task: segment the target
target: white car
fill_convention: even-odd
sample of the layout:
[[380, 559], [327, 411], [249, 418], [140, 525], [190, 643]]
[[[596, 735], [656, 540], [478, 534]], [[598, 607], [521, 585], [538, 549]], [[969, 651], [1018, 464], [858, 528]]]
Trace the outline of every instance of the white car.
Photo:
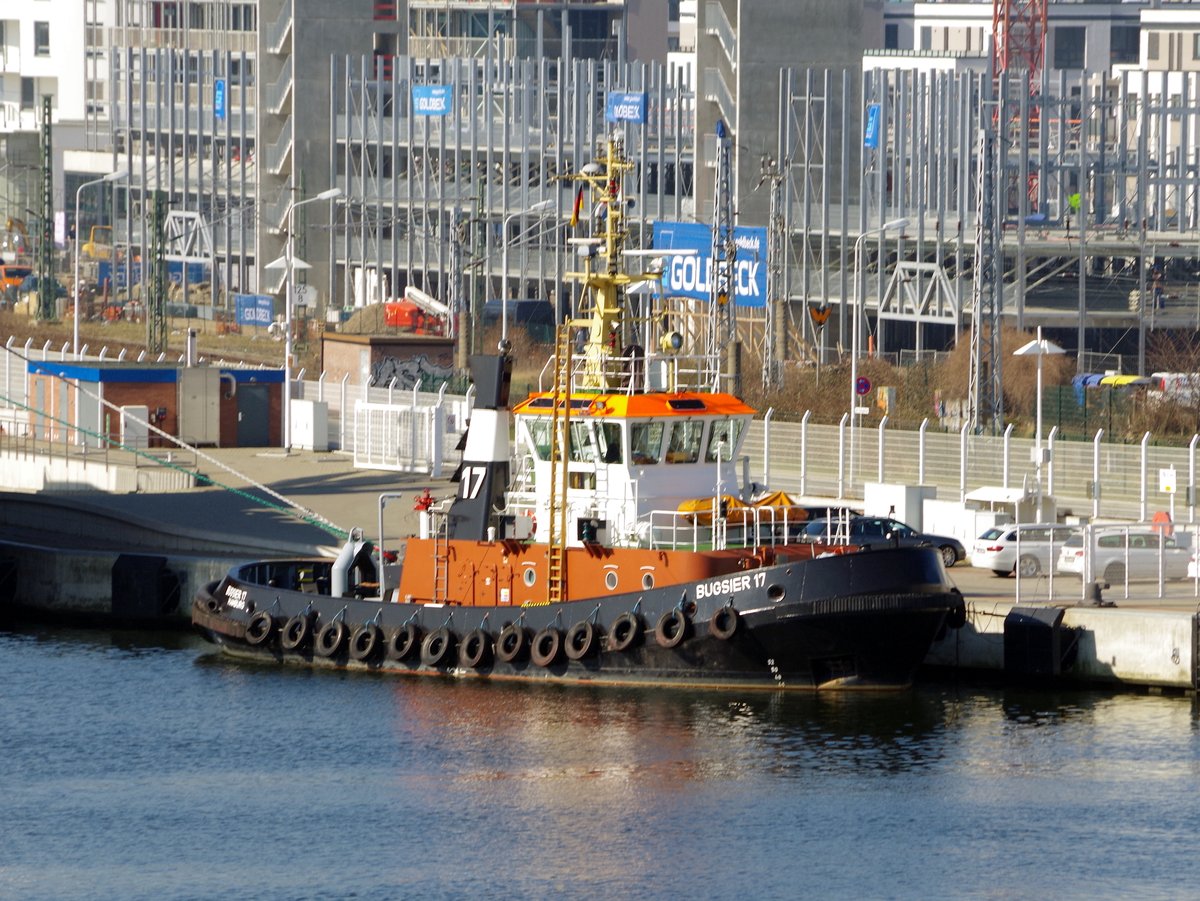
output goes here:
[[[1164, 578], [1181, 579], [1186, 577], [1192, 552], [1174, 536], [1163, 535], [1156, 531], [1144, 529], [1139, 530], [1101, 532], [1094, 537], [1093, 549], [1094, 553], [1093, 572], [1096, 578], [1114, 584], [1123, 583], [1126, 579], [1126, 566], [1128, 561], [1128, 579], [1133, 580], [1158, 579], [1160, 555], [1162, 560]], [[1069, 538], [1059, 557], [1057, 571], [1083, 575], [1084, 568], [1084, 535], [1078, 534]]]
[[[1050, 524], [1009, 524], [988, 529], [975, 540], [970, 557], [972, 567], [991, 570], [995, 575], [1004, 577], [1019, 571], [1020, 577], [1031, 578], [1051, 569], [1061, 549], [1071, 535], [1078, 531], [1075, 527]], [[1018, 569], [1018, 529], [1020, 552]]]

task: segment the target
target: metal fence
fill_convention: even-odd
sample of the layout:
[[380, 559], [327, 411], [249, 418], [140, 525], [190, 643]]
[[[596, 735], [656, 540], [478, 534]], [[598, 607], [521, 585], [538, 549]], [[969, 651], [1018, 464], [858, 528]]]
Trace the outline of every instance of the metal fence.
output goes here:
[[[964, 499], [969, 491], [990, 486], [1036, 491], [1037, 469], [1031, 461], [1032, 439], [1013, 437], [1011, 426], [1004, 436], [973, 435], [966, 427], [956, 432], [943, 431], [928, 419], [917, 431], [890, 428], [886, 416], [877, 427], [857, 427], [852, 441], [848, 420], [839, 425], [812, 424], [808, 413], [797, 422], [774, 421], [772, 410], [752, 423], [743, 449], [754, 481], [806, 497], [861, 499], [869, 482], [936, 486], [942, 499]], [[1043, 492], [1056, 498], [1059, 516], [1146, 522], [1158, 510], [1170, 511], [1172, 520], [1196, 521], [1196, 450], [1200, 435], [1194, 435], [1187, 447], [1157, 446], [1148, 431], [1137, 445], [1107, 441], [1105, 429], [1096, 430], [1091, 441], [1061, 440], [1053, 427], [1045, 439], [1051, 457], [1042, 470]], [[394, 447], [391, 466], [433, 467], [440, 446], [442, 459], [450, 459], [468, 420], [472, 401], [470, 392], [464, 395], [406, 389], [395, 382], [386, 387], [370, 387], [330, 381], [324, 374], [311, 381], [299, 372], [292, 397], [326, 403], [330, 448], [361, 456], [366, 467], [381, 459], [380, 449], [360, 448], [358, 442], [379, 439], [379, 429], [355, 428], [355, 407], [361, 403], [366, 411], [391, 407], [393, 417], [404, 425], [406, 448]], [[26, 360], [69, 359], [69, 345], [16, 345], [10, 338], [0, 371], [0, 420], [20, 429], [19, 406], [29, 399]], [[419, 427], [412, 425], [413, 416], [425, 421]], [[112, 358], [103, 351], [95, 359]]]
[[[867, 482], [936, 486], [940, 498], [964, 500], [971, 490], [992, 486], [1037, 491], [1037, 469], [1032, 461], [1033, 439], [1012, 437], [1012, 427], [1002, 436], [973, 435], [966, 427], [957, 432], [942, 431], [927, 420], [918, 431], [890, 429], [885, 417], [877, 427], [858, 428], [852, 442], [849, 425], [811, 424], [807, 413], [799, 422], [775, 422], [770, 411], [751, 425], [744, 447], [757, 481], [801, 496], [862, 499]], [[1196, 450], [1200, 437], [1194, 435], [1188, 447], [1155, 446], [1150, 432], [1134, 445], [1106, 442], [1104, 430], [1098, 430], [1091, 441], [1061, 441], [1053, 428], [1045, 441], [1051, 457], [1042, 470], [1043, 493], [1057, 498], [1058, 515], [1145, 521], [1157, 510], [1169, 511], [1171, 518], [1195, 522]]]

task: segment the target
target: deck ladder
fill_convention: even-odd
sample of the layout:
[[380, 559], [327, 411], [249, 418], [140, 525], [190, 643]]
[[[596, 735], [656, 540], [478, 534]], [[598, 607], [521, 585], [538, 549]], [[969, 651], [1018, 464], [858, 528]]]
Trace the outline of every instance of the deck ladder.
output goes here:
[[562, 602], [566, 583], [567, 499], [571, 389], [571, 363], [572, 345], [571, 328], [567, 323], [558, 328], [556, 339], [551, 430], [548, 556], [547, 600], [551, 604]]

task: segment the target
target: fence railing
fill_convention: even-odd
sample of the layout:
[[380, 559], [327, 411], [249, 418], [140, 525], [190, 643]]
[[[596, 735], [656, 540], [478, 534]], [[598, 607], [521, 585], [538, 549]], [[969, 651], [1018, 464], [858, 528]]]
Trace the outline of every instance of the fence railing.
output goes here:
[[[858, 427], [853, 443], [849, 439], [850, 425], [813, 424], [807, 414], [798, 422], [775, 421], [771, 410], [751, 424], [742, 453], [749, 457], [752, 481], [808, 498], [862, 499], [868, 482], [936, 486], [940, 499], [963, 499], [974, 489], [996, 486], [1036, 494], [1039, 470], [1031, 460], [1032, 439], [1013, 436], [1011, 429], [1003, 436], [974, 435], [965, 429], [948, 433], [928, 419], [919, 430], [903, 430], [887, 426]], [[1044, 444], [1051, 454], [1041, 470], [1041, 491], [1056, 498], [1058, 517], [1147, 521], [1157, 510], [1166, 510], [1174, 521], [1196, 522], [1196, 452], [1200, 435], [1193, 436], [1187, 447], [1158, 446], [1148, 431], [1136, 445], [1111, 442], [1102, 428], [1087, 441], [1063, 440], [1052, 427]], [[470, 395], [418, 391], [396, 380], [384, 388], [350, 385], [348, 376], [334, 383], [325, 374], [308, 381], [299, 371], [292, 396], [326, 403], [330, 448], [356, 453], [355, 404], [360, 403], [391, 406], [398, 410], [420, 409], [424, 417], [437, 416], [443, 459], [449, 459], [465, 426], [473, 402]], [[69, 345], [16, 343], [10, 338], [0, 368], [0, 419], [11, 436], [21, 434], [29, 385], [26, 360], [67, 360]], [[854, 445], [853, 459], [845, 450]], [[99, 359], [109, 356], [102, 347]]]

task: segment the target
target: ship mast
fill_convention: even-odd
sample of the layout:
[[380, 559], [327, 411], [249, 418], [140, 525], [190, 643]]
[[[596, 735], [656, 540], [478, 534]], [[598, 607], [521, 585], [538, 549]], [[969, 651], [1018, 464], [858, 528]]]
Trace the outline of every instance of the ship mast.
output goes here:
[[625, 246], [628, 238], [626, 211], [628, 207], [624, 186], [625, 177], [635, 166], [625, 155], [623, 132], [616, 130], [607, 138], [603, 159], [585, 166], [569, 179], [584, 183], [591, 195], [592, 237], [569, 239], [584, 260], [584, 272], [568, 272], [566, 277], [585, 286], [585, 297], [580, 309], [581, 318], [570, 321], [571, 328], [584, 328], [587, 337], [583, 347], [584, 364], [573, 385], [576, 390], [602, 393], [635, 388], [631, 377], [632, 361], [624, 348], [625, 290], [632, 284], [661, 279], [661, 272], [629, 273], [624, 271]]

